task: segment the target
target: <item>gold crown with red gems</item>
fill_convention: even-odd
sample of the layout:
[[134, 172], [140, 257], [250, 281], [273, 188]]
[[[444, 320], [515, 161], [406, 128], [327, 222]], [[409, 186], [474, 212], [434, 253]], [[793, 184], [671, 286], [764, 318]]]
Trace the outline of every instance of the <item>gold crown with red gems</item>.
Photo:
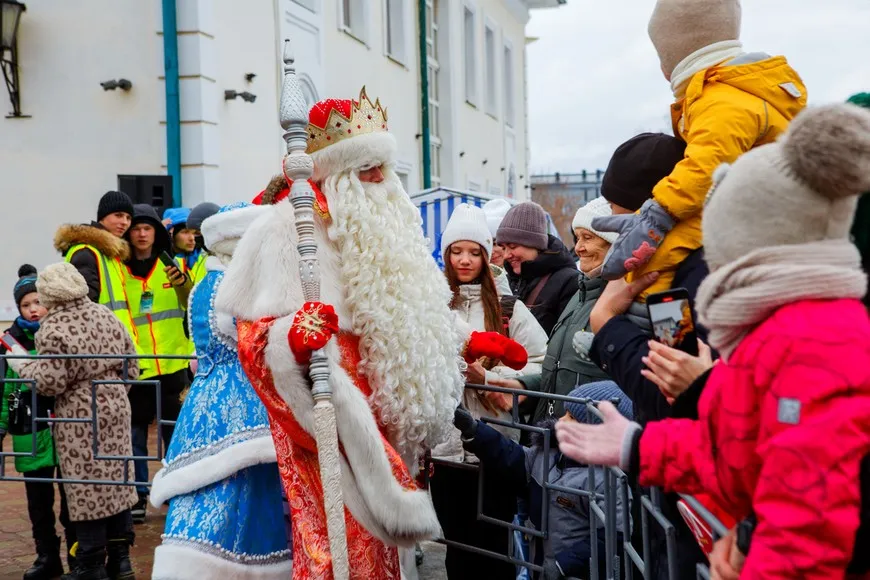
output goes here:
[[346, 117], [337, 107], [332, 106], [325, 126], [321, 127], [313, 123], [309, 123], [308, 128], [307, 153], [311, 154], [324, 148], [350, 138], [366, 134], [388, 131], [387, 120], [387, 111], [380, 103], [378, 98], [373, 104], [367, 95], [364, 85], [360, 92], [358, 101], [350, 100], [351, 108], [350, 117]]

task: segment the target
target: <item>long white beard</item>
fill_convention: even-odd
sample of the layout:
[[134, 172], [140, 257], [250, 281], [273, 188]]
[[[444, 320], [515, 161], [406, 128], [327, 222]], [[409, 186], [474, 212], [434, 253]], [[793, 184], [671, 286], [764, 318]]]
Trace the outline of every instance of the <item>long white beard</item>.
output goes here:
[[328, 177], [323, 184], [332, 220], [328, 236], [338, 245], [341, 261], [341, 275], [354, 334], [360, 337], [361, 372], [366, 376], [372, 388], [370, 403], [380, 423], [386, 427], [389, 439], [409, 466], [414, 466], [424, 448], [431, 448], [443, 440], [452, 428], [452, 417], [462, 394], [463, 382], [458, 363], [462, 339], [448, 305], [452, 295], [444, 277], [432, 259], [422, 232], [420, 215], [405, 193], [397, 176], [391, 168], [384, 168], [385, 181], [380, 184], [362, 183], [353, 172]]

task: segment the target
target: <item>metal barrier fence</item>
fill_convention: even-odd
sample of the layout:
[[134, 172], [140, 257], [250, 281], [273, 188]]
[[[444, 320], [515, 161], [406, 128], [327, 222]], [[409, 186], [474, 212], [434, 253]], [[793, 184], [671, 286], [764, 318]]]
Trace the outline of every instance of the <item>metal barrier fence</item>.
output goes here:
[[[30, 452], [17, 452], [0, 450], [0, 481], [24, 482], [117, 485], [144, 487], [150, 487], [151, 483], [147, 481], [136, 481], [130, 478], [130, 461], [138, 460], [162, 462], [168, 442], [164, 442], [162, 436], [163, 426], [175, 426], [175, 421], [162, 419], [162, 397], [159, 380], [154, 379], [136, 380], [129, 378], [129, 361], [142, 359], [149, 360], [196, 360], [195, 356], [173, 355], [21, 355], [5, 354], [2, 359], [37, 360], [74, 360], [109, 359], [122, 361], [121, 380], [91, 380], [91, 418], [49, 418], [37, 416], [37, 392], [35, 379], [12, 379], [0, 377], [0, 382], [16, 384], [25, 384], [29, 386], [30, 405], [32, 412], [30, 429], [32, 440]], [[78, 423], [91, 425], [93, 460], [123, 461], [124, 476], [122, 481], [84, 480], [64, 478], [62, 472], [60, 478], [31, 478], [6, 474], [6, 457], [35, 457], [37, 446], [38, 425], [46, 423]], [[157, 451], [155, 455], [101, 455], [98, 448], [99, 425], [96, 392], [101, 385], [149, 385], [155, 389]], [[8, 401], [2, 400], [0, 404], [6, 405]]]
[[[665, 537], [666, 553], [656, 555], [666, 558], [668, 580], [676, 580], [677, 576], [675, 525], [686, 525], [682, 522], [670, 522], [661, 509], [663, 491], [652, 487], [648, 495], [632, 497], [627, 474], [617, 467], [588, 466], [587, 489], [569, 488], [551, 483], [549, 459], [552, 439], [546, 436], [548, 429], [525, 423], [519, 415], [519, 397], [584, 404], [589, 412], [603, 420], [596, 406], [598, 401], [484, 385], [467, 384], [466, 389], [504, 394], [513, 398], [511, 421], [483, 417], [484, 423], [542, 435], [543, 488], [540, 529], [501, 520], [483, 513], [483, 496], [487, 470], [483, 463], [474, 465], [445, 459], [431, 458], [429, 462], [479, 472], [476, 519], [510, 530], [508, 554], [500, 554], [443, 538], [437, 541], [443, 544], [513, 564], [533, 572], [542, 572], [542, 566], [515, 558], [514, 531], [523, 534], [528, 538], [547, 539], [550, 518], [549, 507], [550, 493], [557, 492], [587, 498], [589, 502], [590, 549], [589, 578], [598, 579], [602, 569], [607, 580], [632, 579], [639, 577], [647, 580], [653, 577], [651, 567], [651, 528], [656, 525]], [[728, 533], [720, 521], [692, 496], [680, 495], [710, 528], [715, 540]], [[641, 525], [642, 553], [638, 553], [631, 541], [633, 526]], [[631, 501], [640, 501], [641, 522], [632, 522], [630, 505]], [[710, 580], [709, 567], [705, 564], [697, 564], [696, 578]], [[603, 529], [604, 539], [604, 562], [600, 562], [598, 534]], [[603, 493], [597, 491], [596, 477], [603, 477]], [[623, 505], [621, 520], [617, 518], [617, 500]], [[622, 543], [617, 541], [621, 531]], [[430, 470], [426, 467], [427, 480]]]
[[[130, 460], [162, 461], [168, 444], [162, 440], [162, 426], [175, 425], [175, 421], [162, 419], [160, 381], [155, 379], [135, 380], [129, 378], [129, 360], [134, 359], [195, 359], [195, 357], [171, 355], [7, 355], [2, 358], [35, 360], [48, 359], [119, 359], [123, 361], [121, 380], [95, 380], [91, 382], [91, 418], [45, 418], [33, 413], [31, 419], [32, 452], [0, 451], [0, 482], [49, 482], [77, 484], [151, 486], [150, 482], [130, 480]], [[494, 518], [483, 513], [483, 497], [487, 471], [484, 466], [434, 458], [430, 462], [479, 472], [477, 496], [477, 519], [510, 530], [509, 554], [500, 554], [442, 538], [440, 543], [510, 563], [533, 572], [542, 572], [541, 566], [514, 557], [513, 532], [518, 532], [529, 538], [546, 539], [548, 535], [550, 493], [558, 492], [587, 498], [589, 503], [590, 542], [593, 547], [598, 547], [599, 532], [603, 529], [605, 553], [604, 562], [600, 561], [598, 549], [591, 549], [590, 578], [598, 578], [602, 566], [606, 580], [617, 580], [623, 577], [633, 580], [636, 574], [646, 580], [652, 577], [650, 536], [651, 526], [657, 526], [665, 536], [668, 579], [677, 579], [675, 524], [667, 519], [661, 509], [662, 491], [653, 487], [648, 495], [632, 496], [627, 476], [620, 468], [612, 467], [588, 466], [587, 490], [560, 486], [549, 481], [549, 459], [551, 438], [546, 436], [548, 429], [524, 423], [519, 412], [519, 397], [585, 404], [588, 411], [602, 419], [594, 400], [489, 386], [468, 384], [466, 388], [509, 395], [513, 400], [511, 421], [488, 418], [482, 419], [485, 423], [543, 435], [544, 478], [541, 511], [541, 529]], [[38, 426], [44, 423], [82, 423], [91, 425], [94, 460], [124, 461], [124, 477], [122, 481], [89, 481], [64, 478], [41, 479], [6, 474], [6, 457], [35, 457]], [[147, 385], [155, 388], [157, 452], [155, 456], [119, 455], [100, 455], [98, 447], [99, 426], [96, 393], [101, 385]], [[682, 495], [684, 499], [709, 527], [715, 540], [728, 533], [720, 521], [693, 497]], [[632, 528], [639, 523], [631, 521], [631, 501], [640, 501], [642, 554], [631, 544]], [[5, 383], [29, 385], [32, 411], [37, 409], [36, 381], [32, 379], [0, 379]], [[698, 564], [696, 578], [709, 580], [710, 572], [706, 565]], [[596, 479], [603, 476], [603, 493], [597, 491]], [[617, 518], [617, 501], [622, 503], [622, 518]], [[624, 540], [618, 542], [620, 529]]]

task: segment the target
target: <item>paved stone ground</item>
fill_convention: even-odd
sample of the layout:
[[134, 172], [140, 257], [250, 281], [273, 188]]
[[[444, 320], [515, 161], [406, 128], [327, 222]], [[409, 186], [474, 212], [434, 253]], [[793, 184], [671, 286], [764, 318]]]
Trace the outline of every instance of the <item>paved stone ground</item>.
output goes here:
[[[24, 572], [33, 562], [35, 554], [23, 483], [0, 481], [0, 580], [20, 580]], [[143, 580], [151, 578], [154, 550], [159, 545], [164, 526], [167, 507], [157, 510], [149, 505], [145, 524], [135, 525], [136, 541], [131, 553], [138, 579]], [[425, 555], [423, 564], [418, 568], [420, 580], [447, 580], [444, 568], [444, 546], [434, 543], [426, 543], [424, 547]], [[17, 477], [12, 458], [6, 458], [5, 474]], [[156, 438], [153, 427], [149, 439], [149, 450], [156, 450]], [[153, 462], [149, 467], [149, 473], [152, 478], [159, 468], [159, 463]], [[59, 514], [59, 494], [56, 493], [55, 514]], [[58, 535], [63, 538], [62, 527], [57, 523]], [[4, 451], [11, 446], [7, 440]], [[62, 551], [66, 549], [62, 541]]]

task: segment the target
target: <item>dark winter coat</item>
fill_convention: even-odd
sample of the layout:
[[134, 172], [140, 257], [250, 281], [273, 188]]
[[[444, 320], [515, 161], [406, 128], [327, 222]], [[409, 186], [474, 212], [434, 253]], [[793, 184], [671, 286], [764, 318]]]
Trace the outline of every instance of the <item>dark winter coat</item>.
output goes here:
[[[589, 320], [591, 312], [606, 283], [602, 278], [590, 279], [575, 271], [580, 287], [571, 299], [559, 317], [550, 335], [541, 374], [517, 377], [525, 386], [527, 390], [567, 396], [575, 387], [590, 382], [607, 379], [608, 375], [599, 368], [588, 356], [578, 354], [573, 347], [573, 336], [580, 331], [589, 331]], [[531, 424], [535, 424], [549, 417], [561, 417], [564, 413], [563, 403], [559, 401], [551, 402], [545, 399], [529, 398], [522, 410], [531, 413]]]
[[[596, 334], [590, 352], [591, 359], [613, 379], [634, 403], [635, 418], [642, 426], [650, 421], [663, 419], [671, 416], [671, 407], [656, 385], [642, 376], [639, 372], [645, 367], [641, 358], [648, 356], [650, 335], [634, 323], [625, 314], [611, 318]], [[671, 288], [686, 288], [693, 303], [700, 284], [709, 272], [703, 257], [703, 249], [699, 249], [689, 255], [677, 269]], [[696, 329], [699, 337], [706, 342], [706, 330], [696, 323]], [[693, 319], [697, 321], [696, 313], [692, 310]]]
[[134, 276], [141, 278], [147, 278], [154, 266], [161, 252], [165, 251], [171, 255], [174, 254], [170, 235], [160, 220], [154, 208], [146, 204], [137, 204], [130, 228], [125, 234], [124, 239], [129, 245], [131, 232], [135, 225], [143, 223], [150, 225], [155, 229], [155, 237], [151, 255], [143, 260], [136, 259], [134, 253], [131, 248], [131, 254], [126, 263]]
[[[83, 244], [91, 245], [109, 259], [118, 258], [122, 261], [129, 259], [129, 247], [126, 241], [113, 235], [97, 222], [91, 222], [91, 224], [67, 224], [60, 227], [55, 234], [54, 246], [66, 259], [69, 249], [76, 245]], [[74, 266], [85, 279], [89, 289], [88, 296], [94, 303], [99, 300], [101, 285], [98, 262], [98, 256], [92, 251], [85, 249], [79, 249], [69, 258], [69, 262]]]
[[[545, 482], [572, 489], [589, 490], [590, 469], [562, 455], [551, 438], [549, 456], [543, 453], [543, 436], [536, 436], [535, 445], [525, 447], [509, 439], [485, 423], [478, 422], [474, 438], [463, 443], [466, 450], [476, 455], [487, 472], [502, 488], [508, 488], [516, 495], [525, 499], [529, 509], [529, 518], [536, 529], [542, 530], [542, 504]], [[555, 559], [566, 576], [588, 578], [592, 547], [590, 528], [590, 510], [588, 497], [559, 491], [550, 491], [548, 501], [548, 535], [535, 550], [534, 561], [539, 564], [545, 560]], [[604, 493], [604, 468], [595, 467], [595, 492]], [[604, 530], [598, 529], [599, 567], [604, 568]], [[622, 522], [623, 508], [621, 500], [617, 499], [617, 522]], [[556, 422], [551, 420], [538, 426], [552, 429]], [[617, 535], [617, 546], [622, 543], [622, 534], [620, 529]], [[599, 522], [598, 528], [603, 528], [603, 523]]]
[[[19, 456], [15, 458], [15, 468], [20, 474], [57, 465], [54, 443], [49, 423], [37, 423], [36, 450], [34, 456]], [[6, 382], [2, 390], [2, 400], [0, 400], [0, 430], [7, 432], [9, 425], [8, 399], [16, 390], [20, 390], [28, 404], [33, 401], [29, 384]], [[14, 324], [4, 332], [10, 334], [19, 344], [31, 354], [36, 354], [34, 335], [23, 329], [18, 324]], [[10, 434], [12, 442], [12, 452], [33, 453], [33, 434]], [[37, 393], [35, 416], [41, 418], [48, 418], [54, 407], [54, 398], [42, 395]], [[0, 377], [15, 379], [19, 376], [8, 365], [5, 359], [0, 359]], [[8, 349], [0, 343], [0, 354], [5, 354]]]
[[[106, 456], [131, 455], [130, 408], [124, 383], [107, 383], [96, 386], [96, 396], [92, 391], [93, 381], [108, 381], [121, 380], [123, 375], [123, 361], [119, 359], [54, 359], [29, 360], [20, 366], [19, 373], [22, 377], [35, 379], [38, 392], [55, 397], [55, 414], [60, 419], [93, 418], [92, 405], [96, 405], [98, 423], [96, 449], [98, 454]], [[84, 297], [53, 307], [43, 319], [36, 337], [36, 345], [40, 355], [91, 354], [136, 355], [136, 350], [131, 337], [122, 324], [107, 307], [92, 302]], [[54, 425], [57, 450], [62, 472], [66, 478], [89, 481], [123, 481], [125, 474], [124, 461], [94, 458], [94, 429], [91, 423], [63, 423]], [[138, 498], [132, 486], [89, 484], [65, 484], [71, 521], [94, 520], [109, 517], [132, 507]], [[128, 373], [131, 380], [139, 377], [136, 360], [130, 360]], [[129, 464], [127, 475], [132, 479], [133, 469]]]
[[[507, 268], [510, 285], [515, 296], [527, 305], [545, 331], [549, 335], [562, 312], [578, 288], [578, 271], [569, 249], [557, 238], [550, 234], [548, 249], [540, 253], [536, 259], [522, 263], [520, 275]], [[549, 274], [549, 277], [535, 300], [535, 304], [529, 304], [527, 301], [540, 281]]]
[[[642, 424], [671, 417], [697, 418], [697, 405], [707, 374], [698, 380], [670, 406], [656, 385], [643, 377], [640, 372], [645, 366], [641, 359], [648, 355], [650, 335], [624, 315], [611, 318], [596, 334], [590, 352], [591, 359], [608, 373], [633, 402], [636, 421]], [[678, 495], [666, 494], [660, 505], [664, 516], [675, 525], [675, 545], [678, 580], [695, 579], [695, 564], [707, 561], [693, 535], [685, 523], [677, 508]], [[688, 256], [677, 269], [671, 288], [685, 288], [693, 302], [699, 286], [709, 272], [703, 257], [703, 249], [699, 249]], [[667, 579], [666, 538], [660, 527], [652, 525], [650, 529], [651, 552], [653, 556], [651, 577], [660, 580]], [[636, 479], [634, 472], [631, 476], [633, 492], [637, 498], [643, 491]], [[633, 502], [632, 517], [638, 522], [640, 517], [639, 502]], [[640, 526], [635, 526], [635, 533], [632, 539], [637, 549], [641, 546], [639, 535]], [[706, 341], [706, 330], [696, 323], [698, 337]], [[693, 309], [693, 319], [698, 320]]]

